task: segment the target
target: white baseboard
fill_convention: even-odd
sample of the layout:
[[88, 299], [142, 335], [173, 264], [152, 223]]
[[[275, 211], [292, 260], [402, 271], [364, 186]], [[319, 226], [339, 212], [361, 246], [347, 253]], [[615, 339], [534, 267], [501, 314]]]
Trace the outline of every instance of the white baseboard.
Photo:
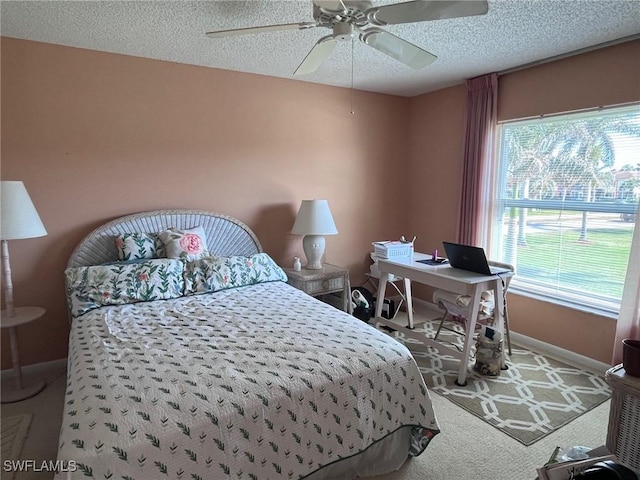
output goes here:
[[[23, 374], [35, 374], [39, 373], [43, 371], [47, 371], [55, 369], [60, 369], [64, 370], [67, 366], [67, 358], [60, 359], [34, 364], [20, 367]], [[13, 376], [13, 368], [7, 369], [1, 371], [1, 377], [3, 378]]]
[[[521, 346], [548, 356], [576, 367], [581, 368], [594, 373], [603, 374], [612, 367], [610, 365], [574, 352], [513, 331], [510, 331], [511, 337], [513, 342]], [[434, 304], [424, 300], [413, 298], [413, 304], [435, 312], [443, 312]], [[393, 296], [392, 299], [396, 302], [400, 300], [401, 296]]]
[[517, 344], [524, 347], [544, 354], [579, 368], [582, 368], [593, 373], [604, 374], [607, 370], [611, 368], [611, 365], [551, 344], [511, 331], [511, 337], [512, 341]]

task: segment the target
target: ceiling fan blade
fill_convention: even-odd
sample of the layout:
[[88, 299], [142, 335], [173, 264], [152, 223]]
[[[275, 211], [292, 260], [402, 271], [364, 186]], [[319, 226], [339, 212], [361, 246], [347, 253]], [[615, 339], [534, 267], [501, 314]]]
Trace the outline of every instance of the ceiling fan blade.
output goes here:
[[313, 0], [313, 3], [324, 11], [331, 12], [346, 12], [347, 10], [342, 0]]
[[427, 66], [437, 59], [437, 57], [415, 45], [408, 42], [379, 28], [374, 27], [362, 31], [360, 38], [361, 41], [387, 55], [415, 69], [419, 69]]
[[486, 0], [418, 0], [371, 8], [366, 12], [371, 24], [380, 26], [398, 24], [445, 19], [478, 15], [485, 15], [488, 11], [488, 5]]
[[335, 47], [336, 41], [331, 34], [322, 38], [317, 42], [293, 74], [295, 76], [303, 75], [315, 72], [329, 55]]
[[301, 30], [315, 27], [318, 25], [313, 22], [303, 22], [301, 23], [283, 24], [275, 25], [251, 27], [235, 29], [207, 32], [206, 35], [211, 38], [219, 38], [231, 36], [260, 33], [277, 31], [292, 30]]

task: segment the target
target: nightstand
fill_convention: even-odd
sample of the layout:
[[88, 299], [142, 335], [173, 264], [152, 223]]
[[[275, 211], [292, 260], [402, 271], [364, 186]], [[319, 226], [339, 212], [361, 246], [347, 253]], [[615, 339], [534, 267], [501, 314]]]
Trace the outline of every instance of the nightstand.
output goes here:
[[284, 269], [288, 277], [288, 283], [310, 295], [315, 297], [331, 293], [342, 292], [343, 310], [351, 314], [351, 290], [348, 269], [325, 263], [321, 270], [308, 270], [303, 267], [299, 272], [292, 269]]
[[6, 317], [6, 310], [2, 310], [0, 325], [2, 329], [8, 328], [10, 335], [10, 342], [14, 374], [14, 378], [8, 380], [14, 384], [3, 384], [0, 397], [2, 403], [8, 403], [15, 402], [29, 398], [37, 394], [43, 389], [45, 385], [43, 381], [32, 383], [28, 385], [23, 385], [18, 345], [17, 327], [29, 323], [42, 317], [45, 313], [45, 309], [40, 307], [16, 307], [14, 317]]

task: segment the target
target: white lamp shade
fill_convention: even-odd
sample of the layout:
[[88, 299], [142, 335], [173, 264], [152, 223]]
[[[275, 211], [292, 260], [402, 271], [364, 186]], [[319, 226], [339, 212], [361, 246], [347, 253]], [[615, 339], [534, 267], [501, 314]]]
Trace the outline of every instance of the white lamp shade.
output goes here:
[[1, 197], [0, 238], [3, 240], [13, 240], [40, 237], [48, 234], [37, 212], [25, 187], [23, 182], [19, 181], [0, 181]]
[[301, 204], [292, 229], [292, 234], [303, 235], [334, 235], [338, 233], [337, 229], [332, 216], [327, 200], [303, 200]]

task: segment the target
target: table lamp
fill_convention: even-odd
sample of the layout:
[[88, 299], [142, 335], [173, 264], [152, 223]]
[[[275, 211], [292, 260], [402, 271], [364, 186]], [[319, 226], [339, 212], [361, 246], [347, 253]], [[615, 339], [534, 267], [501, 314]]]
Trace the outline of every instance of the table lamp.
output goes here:
[[298, 235], [304, 235], [303, 242], [303, 248], [307, 261], [305, 268], [311, 270], [321, 270], [323, 267], [321, 262], [325, 247], [325, 240], [324, 235], [334, 235], [338, 233], [327, 200], [303, 200], [298, 211], [291, 233]]
[[28, 386], [23, 385], [18, 348], [17, 327], [43, 316], [46, 311], [41, 307], [14, 307], [13, 296], [13, 289], [9, 256], [8, 241], [22, 239], [33, 238], [48, 235], [22, 181], [1, 181], [0, 229], [3, 289], [6, 308], [1, 313], [1, 327], [10, 329], [10, 340], [15, 381], [15, 389], [3, 386], [1, 394], [2, 403], [8, 403], [31, 397], [44, 388], [44, 381]]

